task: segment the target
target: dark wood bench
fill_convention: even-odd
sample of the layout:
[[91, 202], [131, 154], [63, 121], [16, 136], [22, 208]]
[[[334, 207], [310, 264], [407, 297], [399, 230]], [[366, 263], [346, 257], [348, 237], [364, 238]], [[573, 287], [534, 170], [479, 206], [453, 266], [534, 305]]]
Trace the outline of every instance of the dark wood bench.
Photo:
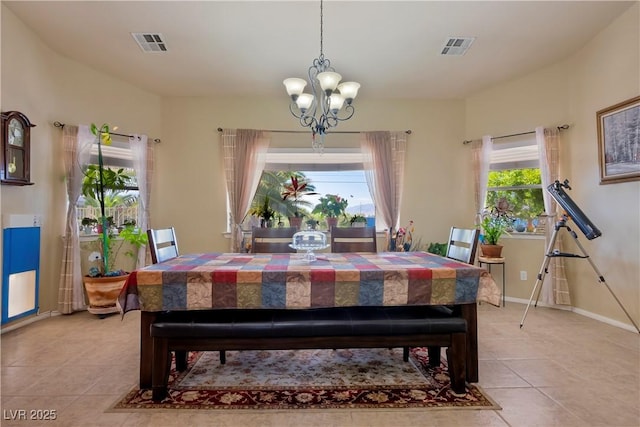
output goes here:
[[[405, 348], [403, 359], [408, 361], [408, 347], [430, 347], [430, 364], [436, 365], [440, 363], [440, 347], [447, 347], [448, 367], [452, 389], [459, 394], [465, 391], [466, 359], [466, 340], [467, 322], [462, 318], [449, 315], [429, 306], [399, 306], [395, 307], [344, 307], [309, 309], [240, 309], [193, 311], [178, 313], [174, 312], [172, 316], [161, 316], [150, 326], [150, 335], [153, 341], [152, 384], [153, 401], [160, 401], [166, 396], [171, 357], [170, 352], [175, 350], [177, 355], [187, 351], [222, 351], [220, 362], [224, 363], [223, 351], [228, 350], [347, 348]], [[179, 370], [187, 367], [182, 363], [177, 362]]]

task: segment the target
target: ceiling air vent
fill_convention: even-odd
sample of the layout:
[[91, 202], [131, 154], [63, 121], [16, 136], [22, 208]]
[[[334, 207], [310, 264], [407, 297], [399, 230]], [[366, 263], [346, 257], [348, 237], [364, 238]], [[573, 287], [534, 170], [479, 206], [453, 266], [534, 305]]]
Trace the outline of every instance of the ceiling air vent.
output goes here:
[[443, 55], [448, 55], [459, 56], [464, 55], [471, 45], [475, 39], [475, 37], [450, 37], [445, 43], [442, 48], [441, 53]]
[[130, 33], [133, 37], [144, 53], [145, 52], [163, 52], [167, 51], [166, 44], [161, 33]]

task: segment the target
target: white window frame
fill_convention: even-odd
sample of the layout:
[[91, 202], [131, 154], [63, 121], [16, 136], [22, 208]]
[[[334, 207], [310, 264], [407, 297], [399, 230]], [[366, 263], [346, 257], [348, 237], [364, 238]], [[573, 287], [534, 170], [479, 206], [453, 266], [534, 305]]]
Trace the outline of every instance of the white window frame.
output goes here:
[[[539, 155], [537, 142], [534, 133], [530, 134], [504, 138], [504, 142], [496, 138], [493, 142], [490, 160], [489, 172], [513, 169], [540, 169]], [[502, 186], [498, 187], [492, 186], [487, 186], [487, 200], [489, 192], [534, 189], [539, 189], [544, 192], [541, 182], [541, 184], [513, 186]], [[511, 233], [512, 237], [524, 238], [539, 237], [529, 233]]]

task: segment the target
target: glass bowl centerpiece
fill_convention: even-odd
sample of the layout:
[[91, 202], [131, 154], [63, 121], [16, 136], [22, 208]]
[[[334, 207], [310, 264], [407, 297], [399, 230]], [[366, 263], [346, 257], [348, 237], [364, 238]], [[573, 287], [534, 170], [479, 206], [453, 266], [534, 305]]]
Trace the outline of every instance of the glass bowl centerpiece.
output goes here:
[[313, 251], [327, 248], [328, 246], [325, 233], [309, 230], [307, 231], [301, 231], [294, 234], [292, 238], [292, 242], [289, 246], [294, 249], [299, 250], [305, 250], [307, 251], [304, 258], [305, 261], [310, 262], [315, 261], [317, 258]]

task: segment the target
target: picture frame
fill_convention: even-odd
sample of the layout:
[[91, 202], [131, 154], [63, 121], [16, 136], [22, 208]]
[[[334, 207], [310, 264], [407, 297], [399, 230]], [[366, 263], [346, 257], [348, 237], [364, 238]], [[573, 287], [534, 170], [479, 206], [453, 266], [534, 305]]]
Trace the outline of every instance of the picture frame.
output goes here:
[[598, 147], [600, 178], [600, 184], [616, 183], [640, 180], [640, 130], [640, 95], [601, 110], [596, 113], [597, 121]]

